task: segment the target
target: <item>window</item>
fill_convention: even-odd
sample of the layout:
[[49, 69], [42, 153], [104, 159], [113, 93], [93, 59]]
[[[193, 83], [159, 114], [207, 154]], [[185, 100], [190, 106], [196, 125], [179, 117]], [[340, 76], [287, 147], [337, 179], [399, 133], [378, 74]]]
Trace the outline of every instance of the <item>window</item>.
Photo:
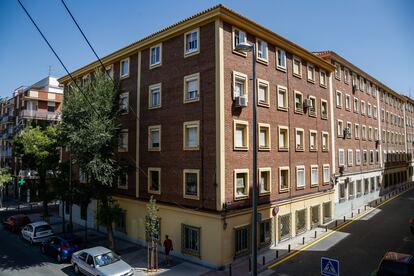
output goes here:
[[362, 127], [362, 133], [361, 134], [362, 140], [366, 140], [366, 127], [364, 124]]
[[363, 150], [363, 163], [364, 165], [367, 164], [368, 161], [367, 150]]
[[183, 140], [183, 146], [184, 150], [198, 150], [199, 148], [199, 121], [192, 121], [190, 122], [184, 122], [183, 125], [183, 131], [184, 135]]
[[322, 151], [328, 151], [329, 149], [329, 136], [328, 132], [322, 132]]
[[199, 99], [200, 84], [199, 83], [200, 77], [199, 72], [195, 74], [189, 75], [184, 77], [184, 103], [198, 101]]
[[286, 54], [285, 50], [284, 50], [277, 48], [276, 51], [276, 59], [277, 69], [282, 69], [284, 72], [286, 69]]
[[373, 136], [372, 127], [369, 127], [368, 130], [368, 139], [371, 140], [372, 140]]
[[368, 117], [371, 117], [372, 115], [372, 107], [370, 103], [368, 103], [368, 108], [367, 112], [368, 110], [367, 114], [368, 112]]
[[360, 90], [363, 91], [364, 91], [365, 87], [365, 81], [361, 76], [359, 79], [360, 86]]
[[158, 44], [150, 48], [150, 69], [155, 67], [161, 65], [162, 53], [162, 44]]
[[353, 110], [354, 108], [354, 113], [358, 113], [359, 111], [359, 102], [357, 98], [354, 98], [354, 103]]
[[328, 104], [326, 100], [321, 100], [321, 118], [326, 120], [328, 116], [328, 106], [327, 106]]
[[370, 150], [370, 163], [373, 164], [374, 162], [374, 154], [373, 150]]
[[259, 150], [270, 150], [270, 129], [270, 125], [268, 124], [264, 124], [260, 123], [258, 124], [259, 136]]
[[50, 112], [55, 112], [55, 102], [52, 102], [48, 101], [47, 104], [47, 111]]
[[369, 179], [364, 179], [364, 195], [368, 194], [369, 190]]
[[320, 70], [320, 86], [325, 87], [327, 87], [326, 72], [322, 70]]
[[279, 142], [279, 150], [283, 151], [287, 151], [289, 148], [289, 132], [288, 127], [283, 126], [279, 126], [279, 136], [278, 134]]
[[337, 108], [342, 108], [342, 93], [340, 91], [336, 91], [336, 104]]
[[105, 67], [105, 72], [107, 76], [111, 79], [115, 78], [114, 77], [114, 72], [113, 65], [110, 65]]
[[346, 68], [344, 68], [344, 81], [347, 85], [349, 82], [349, 70]]
[[183, 189], [184, 193], [183, 197], [185, 198], [198, 200], [199, 198], [199, 170], [197, 169], [184, 169], [183, 172]]
[[357, 139], [358, 141], [359, 137], [359, 124], [355, 124], [354, 136], [356, 140]]
[[184, 55], [185, 57], [191, 55], [195, 54], [199, 52], [199, 29], [195, 29], [184, 34], [184, 45], [185, 43]]
[[278, 109], [286, 111], [288, 107], [288, 99], [287, 88], [283, 86], [279, 86], [278, 84], [277, 88], [278, 94]]
[[250, 251], [250, 227], [248, 226], [245, 226], [235, 229], [235, 256], [240, 256], [246, 254]]
[[120, 61], [120, 79], [125, 78], [129, 76], [129, 58], [125, 59]]
[[348, 149], [348, 166], [352, 166], [353, 164], [353, 151], [350, 149]]
[[257, 97], [258, 97], [257, 101], [258, 105], [268, 107], [270, 106], [269, 97], [269, 82], [259, 79], [257, 81], [257, 90], [258, 92]]
[[239, 199], [247, 198], [248, 197], [249, 187], [249, 176], [248, 169], [237, 169], [239, 170], [234, 170], [234, 197], [236, 200]]
[[350, 182], [348, 185], [348, 199], [353, 199], [355, 194], [354, 187], [355, 182], [354, 184], [354, 182]]
[[272, 219], [270, 219], [260, 222], [260, 233], [259, 240], [261, 247], [266, 246], [271, 244], [271, 239], [272, 233], [271, 228], [272, 230], [271, 223]]
[[317, 113], [316, 98], [313, 96], [309, 96], [310, 103], [310, 107], [308, 108], [308, 112], [309, 116], [314, 117], [318, 116], [317, 115]]
[[235, 50], [237, 45], [244, 42], [246, 43], [247, 41], [247, 37], [246, 32], [240, 30], [235, 28], [233, 28], [233, 51], [238, 54], [245, 56], [246, 56], [246, 53], [240, 52]]
[[330, 183], [330, 166], [328, 164], [324, 164], [323, 167], [323, 182], [326, 183]]
[[260, 180], [259, 187], [260, 191], [259, 189], [260, 194], [267, 194], [271, 192], [271, 168], [259, 168], [259, 173], [258, 171], [259, 177], [259, 182]]
[[365, 115], [366, 111], [365, 105], [365, 101], [361, 100], [361, 114], [364, 115]]
[[299, 77], [303, 76], [302, 75], [302, 64], [301, 60], [297, 57], [293, 57], [293, 64], [292, 62], [293, 70], [293, 75]]
[[350, 100], [350, 95], [347, 94], [345, 100], [345, 109], [348, 111], [350, 111], [350, 103], [351, 105]]
[[280, 167], [279, 170], [279, 187], [280, 191], [285, 191], [289, 189], [290, 185], [289, 171], [289, 167]]
[[335, 78], [339, 80], [341, 79], [341, 67], [339, 63], [335, 63]]
[[200, 255], [200, 228], [196, 227], [189, 226], [184, 224], [182, 224], [182, 253], [187, 254], [199, 257]]
[[235, 98], [241, 96], [247, 95], [248, 88], [247, 85], [247, 75], [237, 72], [233, 71], [233, 98]]
[[120, 94], [119, 103], [119, 108], [122, 114], [124, 114], [128, 113], [129, 109], [129, 92], [125, 92]]
[[118, 179], [117, 183], [117, 187], [120, 189], [128, 189], [128, 173], [124, 173], [126, 172], [122, 173], [120, 173], [122, 174], [118, 176], [117, 181]]
[[266, 42], [262, 40], [258, 39], [257, 42], [257, 60], [262, 61], [267, 63], [268, 61], [268, 47], [267, 42]]
[[87, 174], [83, 171], [81, 170], [83, 169], [79, 169], [79, 182], [82, 183], [87, 183]]
[[148, 168], [148, 192], [151, 193], [160, 194], [161, 192], [161, 168]]
[[337, 120], [337, 136], [339, 137], [343, 137], [344, 132], [343, 131], [343, 121], [341, 120]]
[[313, 65], [309, 63], [307, 65], [307, 80], [314, 83], [315, 81], [315, 70]]
[[148, 104], [149, 109], [153, 109], [161, 107], [161, 83], [157, 83], [159, 84], [156, 84], [149, 86], [149, 106]]
[[304, 151], [304, 130], [302, 129], [296, 128], [296, 137], [295, 139], [296, 151]]
[[249, 142], [248, 137], [248, 122], [242, 121], [234, 120], [234, 133], [233, 131], [234, 139], [234, 149], [237, 150], [247, 150]]
[[297, 188], [304, 188], [305, 186], [305, 167], [303, 166], [297, 166], [296, 169], [296, 174]]
[[317, 131], [311, 130], [309, 132], [309, 150], [312, 151], [316, 151], [318, 149], [317, 140]]
[[351, 122], [347, 122], [346, 133], [346, 138], [350, 139], [352, 136], [352, 124]]
[[118, 152], [127, 152], [128, 150], [128, 129], [122, 129], [119, 135]]
[[303, 98], [302, 93], [301, 93], [298, 91], [294, 91], [295, 99], [295, 112], [298, 113], [303, 113]]
[[356, 183], [357, 194], [355, 195], [358, 197], [360, 197], [362, 193], [362, 185], [361, 180], [357, 180]]
[[344, 166], [345, 164], [345, 160], [344, 151], [343, 149], [339, 149], [338, 152], [338, 165], [340, 166]]
[[340, 183], [339, 186], [339, 202], [343, 202], [345, 201], [346, 193], [345, 187], [345, 183]]
[[311, 186], [318, 185], [319, 181], [318, 170], [318, 166], [316, 165], [311, 165]]
[[148, 150], [151, 151], [160, 151], [161, 149], [161, 125], [157, 125], [153, 126], [149, 126], [148, 129]]

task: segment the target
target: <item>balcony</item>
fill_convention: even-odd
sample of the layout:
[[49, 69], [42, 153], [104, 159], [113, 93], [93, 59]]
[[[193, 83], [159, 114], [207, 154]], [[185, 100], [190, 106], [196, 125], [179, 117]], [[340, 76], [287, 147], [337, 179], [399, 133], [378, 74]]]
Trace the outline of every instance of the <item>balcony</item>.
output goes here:
[[58, 112], [36, 111], [38, 110], [22, 110], [20, 113], [20, 117], [25, 118], [42, 120], [55, 121], [59, 121], [61, 118], [61, 114]]

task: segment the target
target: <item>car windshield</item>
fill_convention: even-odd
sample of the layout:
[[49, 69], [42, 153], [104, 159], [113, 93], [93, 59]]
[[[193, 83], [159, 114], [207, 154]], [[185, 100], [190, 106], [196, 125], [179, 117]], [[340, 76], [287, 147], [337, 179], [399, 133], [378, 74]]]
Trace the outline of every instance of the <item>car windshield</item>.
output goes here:
[[95, 264], [98, 266], [105, 266], [111, 264], [120, 260], [119, 256], [112, 252], [109, 252], [101, 255], [95, 256]]
[[75, 246], [80, 244], [81, 240], [77, 238], [77, 239], [70, 240], [68, 241], [64, 241], [64, 246], [69, 247]]
[[44, 225], [40, 226], [36, 228], [36, 232], [39, 232], [52, 230], [51, 226], [49, 225]]

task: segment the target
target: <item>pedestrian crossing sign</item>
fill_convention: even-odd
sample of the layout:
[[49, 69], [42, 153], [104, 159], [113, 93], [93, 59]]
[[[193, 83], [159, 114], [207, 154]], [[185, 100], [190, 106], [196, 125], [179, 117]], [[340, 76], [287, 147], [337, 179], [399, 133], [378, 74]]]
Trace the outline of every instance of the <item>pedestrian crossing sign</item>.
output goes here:
[[339, 261], [337, 260], [324, 257], [322, 257], [321, 260], [321, 275], [324, 276], [339, 276]]

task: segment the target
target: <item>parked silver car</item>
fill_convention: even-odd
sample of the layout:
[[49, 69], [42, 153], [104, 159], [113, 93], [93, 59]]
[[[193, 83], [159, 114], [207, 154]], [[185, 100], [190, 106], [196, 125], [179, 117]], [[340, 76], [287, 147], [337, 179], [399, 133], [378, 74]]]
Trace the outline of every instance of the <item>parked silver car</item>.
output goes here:
[[31, 243], [31, 244], [40, 242], [44, 241], [48, 239], [52, 236], [54, 235], [53, 231], [51, 227], [47, 222], [43, 221], [39, 221], [37, 222], [31, 223], [26, 225], [21, 231], [22, 238], [25, 239]]
[[98, 246], [73, 253], [71, 260], [74, 269], [76, 274], [82, 273], [88, 275], [93, 275], [130, 276], [134, 274], [133, 268], [125, 262], [117, 255], [109, 249], [104, 247]]

